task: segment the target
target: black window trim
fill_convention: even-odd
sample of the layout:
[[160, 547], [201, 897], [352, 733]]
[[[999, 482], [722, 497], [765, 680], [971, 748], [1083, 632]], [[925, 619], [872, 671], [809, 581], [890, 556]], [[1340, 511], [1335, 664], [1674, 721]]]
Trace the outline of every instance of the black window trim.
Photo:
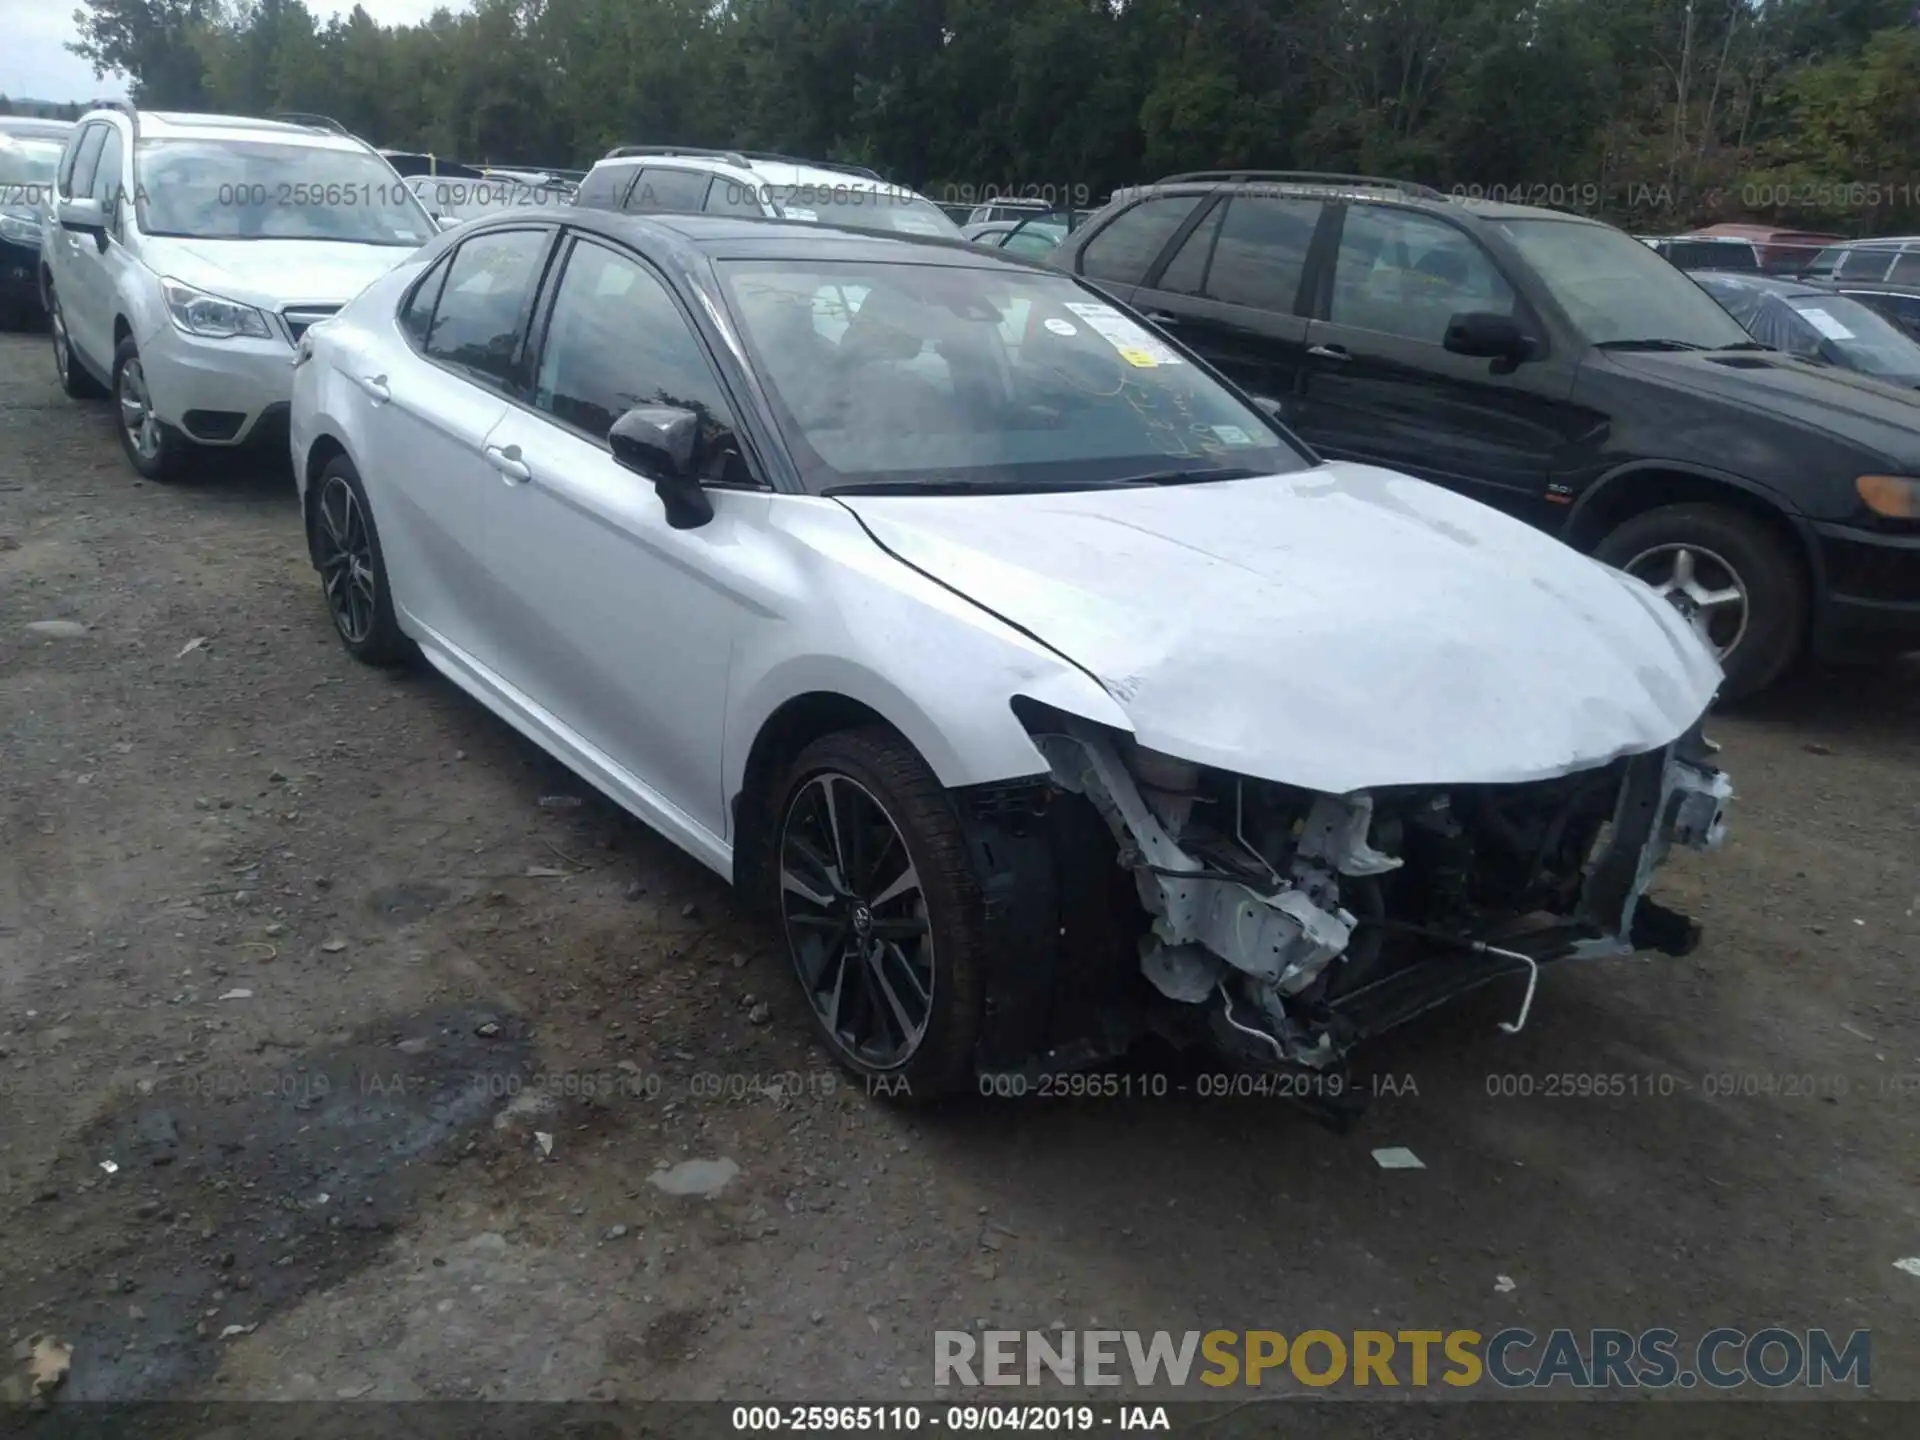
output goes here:
[[1165, 274], [1192, 235], [1209, 223], [1212, 216], [1219, 215], [1219, 221], [1214, 226], [1200, 274], [1200, 288], [1188, 298], [1224, 304], [1205, 293], [1205, 283], [1210, 271], [1228, 206], [1233, 197], [1230, 192], [1221, 191], [1211, 195], [1179, 229], [1175, 239], [1179, 242], [1165, 248], [1152, 264], [1140, 284], [1141, 289], [1161, 290]]
[[[627, 204], [642, 178], [650, 173], [662, 172], [699, 177], [712, 177], [716, 172], [689, 166], [655, 163], [651, 161], [636, 167], [634, 181], [624, 194], [620, 211], [624, 214], [691, 214], [703, 213], [698, 209], [690, 211], [657, 209], [636, 211], [628, 208]], [[701, 193], [701, 203], [704, 204], [706, 192]]]
[[[1537, 346], [1529, 365], [1550, 359], [1553, 352], [1552, 334], [1529, 297], [1526, 285], [1509, 272], [1494, 248], [1468, 226], [1451, 217], [1422, 206], [1397, 203], [1389, 199], [1344, 199], [1329, 203], [1329, 212], [1339, 212], [1330, 224], [1324, 216], [1309, 253], [1309, 277], [1316, 280], [1315, 291], [1304, 314], [1308, 318], [1330, 326], [1340, 324], [1330, 319], [1330, 304], [1340, 241], [1344, 235], [1347, 212], [1359, 206], [1418, 214], [1457, 231], [1486, 258], [1496, 274], [1509, 287], [1515, 298], [1515, 318], [1533, 337]], [[1444, 343], [1357, 326], [1339, 325], [1343, 328], [1444, 352]], [[1321, 274], [1313, 278], [1310, 265], [1318, 258]]]
[[87, 130], [87, 124], [76, 124], [63, 147], [62, 156], [56, 168], [55, 189], [57, 199], [70, 198], [71, 175]]
[[[518, 402], [528, 391], [530, 322], [551, 271], [562, 226], [557, 222], [523, 222], [488, 228], [463, 237], [409, 286], [402, 303], [395, 308], [394, 320], [402, 338], [415, 355], [427, 364], [507, 400]], [[427, 323], [426, 336], [430, 339], [447, 283], [459, 252], [476, 240], [507, 234], [527, 232], [545, 234], [545, 248], [536, 268], [536, 280], [521, 308], [509, 380], [505, 381], [444, 360], [426, 350], [424, 342], [416, 346], [399, 323], [399, 312], [418, 288], [430, 278], [442, 259], [447, 265]]]
[[[68, 172], [69, 187], [63, 198], [70, 200], [91, 198], [98, 159], [104, 147], [107, 132], [113, 127], [103, 119], [90, 122], [83, 128], [73, 166]], [[93, 148], [84, 186], [74, 188], [82, 162], [91, 144]], [[99, 143], [93, 146], [93, 138], [97, 135]]]
[[[663, 270], [633, 248], [598, 231], [564, 225], [559, 243], [553, 247], [536, 293], [532, 313], [522, 332], [523, 377], [537, 376], [560, 285], [573, 254], [583, 244], [593, 244], [632, 261], [659, 282], [690, 331], [714, 381], [730, 407], [734, 437], [751, 478], [747, 481], [700, 480], [700, 488], [751, 493], [769, 493], [777, 488], [764, 478], [769, 471], [760, 461], [738, 395], [682, 294]], [[530, 383], [524, 394], [508, 397], [514, 404], [540, 420], [611, 453], [605, 434], [595, 435], [534, 404]]]
[[1149, 280], [1156, 278], [1198, 221], [1219, 199], [1221, 187], [1194, 186], [1190, 192], [1184, 188], [1171, 192], [1151, 190], [1135, 198], [1096, 228], [1086, 233], [1075, 249], [1073, 259], [1073, 275], [1097, 286], [1103, 283], [1100, 277], [1088, 277], [1084, 270], [1084, 257], [1087, 250], [1123, 218], [1146, 204], [1185, 198], [1190, 194], [1197, 203], [1171, 234], [1167, 242], [1149, 264], [1141, 279], [1132, 281], [1104, 281], [1108, 284], [1150, 288]]
[[707, 209], [707, 204], [718, 186], [725, 185], [738, 192], [743, 192], [750, 197], [755, 207], [754, 214], [761, 218], [769, 218], [770, 214], [765, 197], [765, 189], [722, 172], [705, 172], [711, 176], [706, 192], [702, 196], [700, 209], [694, 213], [739, 217], [743, 212]]

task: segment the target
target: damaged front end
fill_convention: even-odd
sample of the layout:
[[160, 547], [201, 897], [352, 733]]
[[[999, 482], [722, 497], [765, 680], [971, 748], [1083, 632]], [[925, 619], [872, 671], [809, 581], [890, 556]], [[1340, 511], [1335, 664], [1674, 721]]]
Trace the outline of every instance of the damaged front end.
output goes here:
[[1525, 974], [1528, 985], [1508, 1032], [1526, 1024], [1540, 964], [1651, 949], [1684, 955], [1698, 942], [1698, 925], [1647, 898], [1654, 872], [1675, 844], [1706, 851], [1720, 844], [1732, 783], [1713, 763], [1698, 724], [1667, 747], [1530, 783], [1403, 786], [1336, 796], [1227, 773], [1141, 748], [1128, 737], [1064, 715], [1029, 724], [1057, 789], [1084, 796], [1105, 822], [1146, 915], [1138, 953], [1142, 972], [1175, 1013], [1200, 1023], [1223, 1053], [1247, 1065], [1325, 1070], [1364, 1040], [1498, 976]]

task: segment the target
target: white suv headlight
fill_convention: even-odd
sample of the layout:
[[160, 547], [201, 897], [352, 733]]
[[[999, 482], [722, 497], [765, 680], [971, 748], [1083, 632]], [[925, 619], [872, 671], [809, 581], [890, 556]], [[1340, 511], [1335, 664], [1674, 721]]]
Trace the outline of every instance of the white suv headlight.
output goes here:
[[40, 243], [41, 229], [39, 222], [31, 218], [9, 214], [0, 214], [0, 237], [26, 245], [36, 245]]
[[207, 338], [249, 337], [267, 339], [272, 334], [262, 313], [255, 308], [201, 291], [171, 279], [163, 279], [161, 283], [167, 305], [175, 325], [187, 333]]

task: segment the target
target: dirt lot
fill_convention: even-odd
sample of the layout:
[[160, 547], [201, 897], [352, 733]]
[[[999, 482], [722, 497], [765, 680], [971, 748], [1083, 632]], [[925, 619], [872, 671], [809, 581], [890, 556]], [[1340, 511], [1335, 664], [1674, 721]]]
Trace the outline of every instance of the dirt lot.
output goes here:
[[[1280, 1104], [1198, 1098], [976, 1102], [918, 1117], [855, 1093], [815, 1048], [771, 934], [738, 918], [724, 889], [428, 671], [390, 677], [355, 666], [336, 645], [302, 549], [291, 483], [274, 459], [222, 464], [175, 489], [134, 482], [101, 406], [60, 396], [42, 336], [0, 336], [0, 1320], [8, 1345], [50, 1331], [76, 1347], [65, 1397], [883, 1399], [929, 1396], [935, 1328], [1583, 1328], [1872, 1327], [1877, 1393], [1920, 1400], [1920, 1280], [1893, 1263], [1920, 1253], [1920, 918], [1920, 662], [1803, 682], [1762, 709], [1715, 723], [1740, 794], [1727, 849], [1675, 863], [1661, 893], [1708, 923], [1698, 955], [1550, 970], [1525, 1033], [1499, 1034], [1519, 995], [1506, 988], [1427, 1019], [1374, 1057], [1391, 1090], [1345, 1138]], [[714, 1195], [667, 1194], [653, 1172], [688, 1159], [732, 1162], [738, 1172]], [[1639, 1095], [1549, 1095], [1559, 1074], [1627, 1077]], [[1383, 1171], [1370, 1151], [1409, 1145], [1426, 1168]]]

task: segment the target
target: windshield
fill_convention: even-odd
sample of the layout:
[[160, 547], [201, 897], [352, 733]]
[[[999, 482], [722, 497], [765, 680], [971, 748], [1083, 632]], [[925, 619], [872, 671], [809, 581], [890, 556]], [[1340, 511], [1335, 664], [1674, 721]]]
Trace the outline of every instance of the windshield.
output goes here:
[[58, 140], [21, 137], [0, 133], [0, 207], [36, 207], [49, 198], [63, 146]]
[[1690, 348], [1721, 348], [1749, 341], [1739, 324], [1694, 282], [1642, 242], [1616, 229], [1588, 222], [1522, 219], [1499, 222], [1501, 229], [1529, 263], [1583, 337], [1591, 343], [1622, 345], [1638, 342], [1670, 342]]
[[434, 235], [435, 227], [411, 191], [382, 159], [366, 151], [277, 143], [168, 139], [140, 141], [135, 197], [141, 229], [149, 234], [205, 239], [302, 239], [416, 247]]
[[1004, 489], [1100, 486], [1151, 477], [1239, 476], [1300, 470], [1309, 464], [1255, 413], [1149, 330], [1070, 279], [1020, 270], [876, 262], [732, 261], [718, 265], [735, 313], [812, 489], [872, 484]]
[[908, 189], [858, 181], [829, 184], [800, 184], [766, 188], [779, 213], [786, 218], [914, 235], [963, 239], [961, 230], [940, 208]]

